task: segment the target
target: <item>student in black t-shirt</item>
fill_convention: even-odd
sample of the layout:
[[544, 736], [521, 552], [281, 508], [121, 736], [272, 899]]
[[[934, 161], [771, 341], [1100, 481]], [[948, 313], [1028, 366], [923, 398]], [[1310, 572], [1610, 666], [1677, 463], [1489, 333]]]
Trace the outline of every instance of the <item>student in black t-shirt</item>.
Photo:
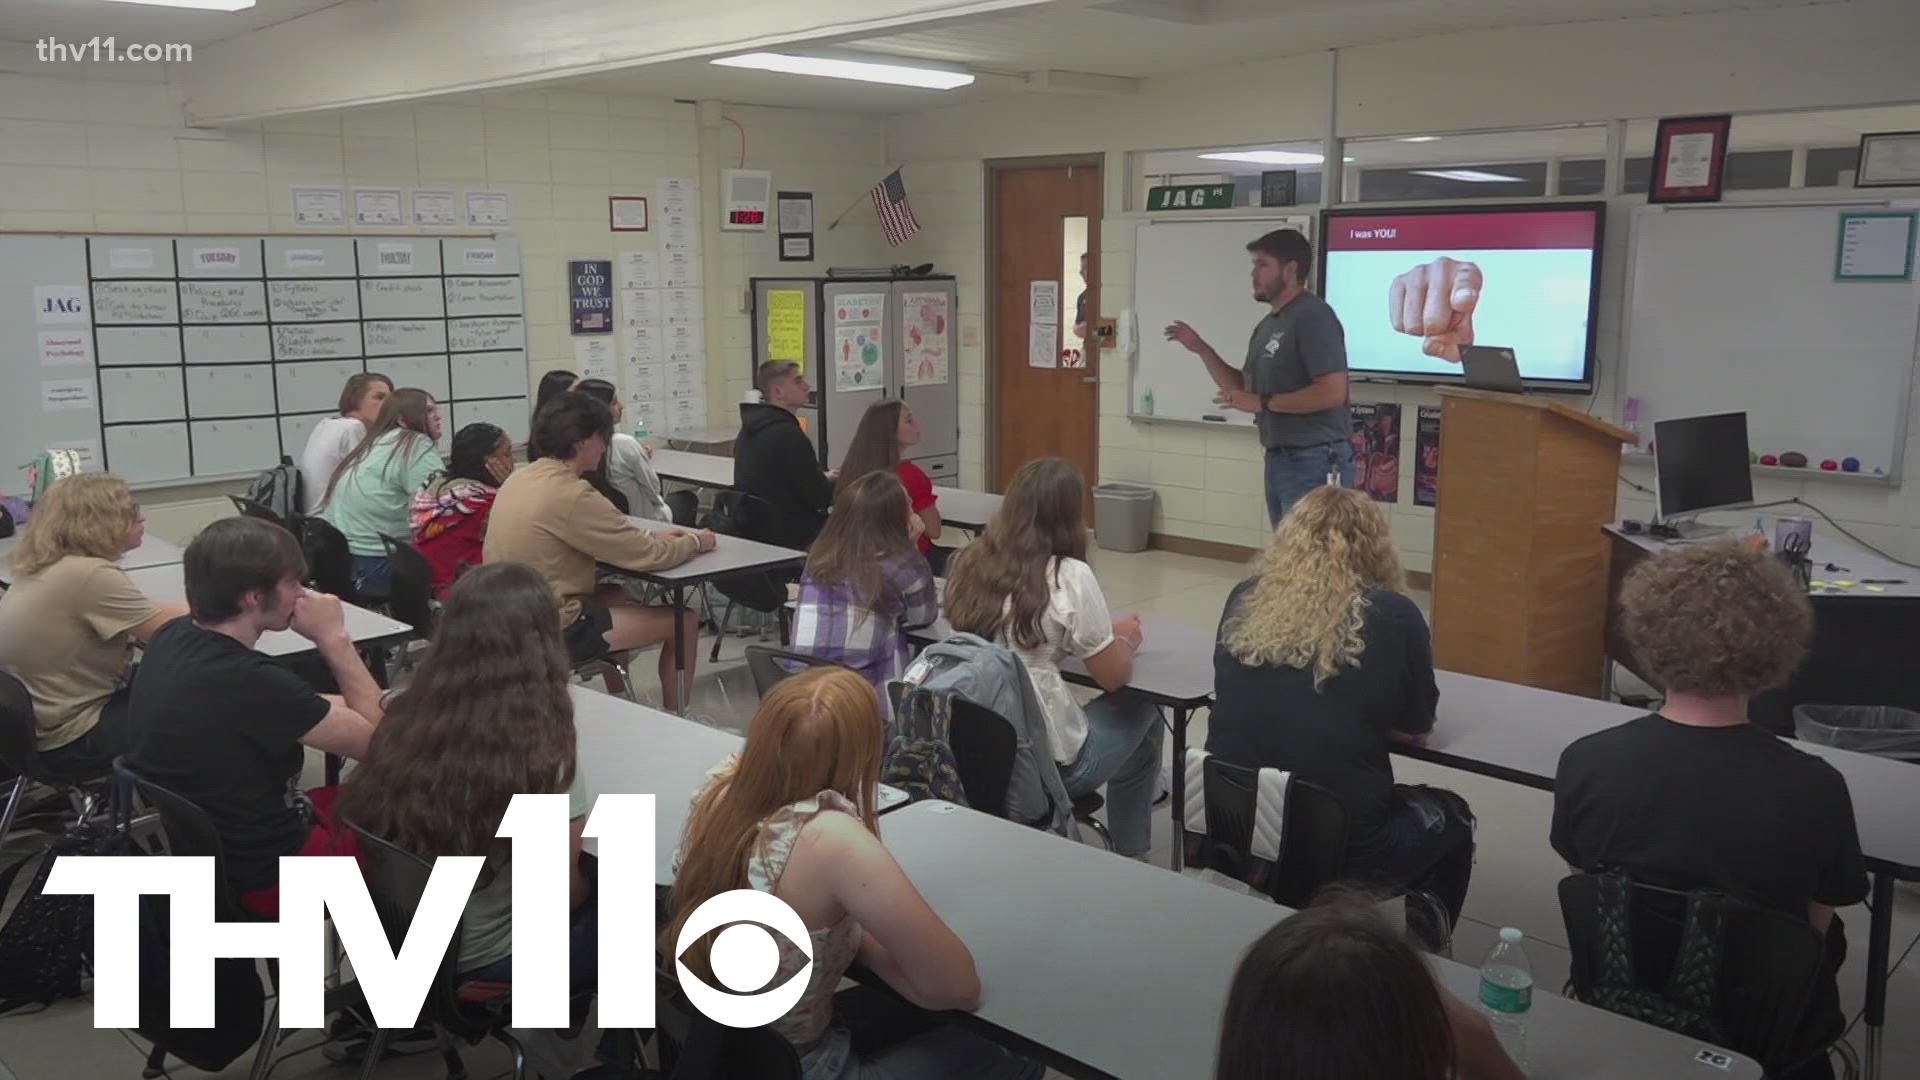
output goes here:
[[[1554, 849], [1577, 871], [1621, 870], [1638, 880], [1680, 890], [1711, 889], [1808, 920], [1828, 937], [1828, 958], [1836, 973], [1845, 951], [1844, 933], [1833, 909], [1864, 900], [1868, 883], [1848, 788], [1836, 769], [1747, 721], [1748, 697], [1784, 684], [1803, 658], [1813, 622], [1810, 604], [1779, 563], [1764, 553], [1729, 543], [1685, 547], [1647, 561], [1630, 573], [1621, 594], [1621, 626], [1636, 655], [1666, 695], [1662, 711], [1580, 739], [1565, 750], [1557, 768], [1551, 838]], [[1838, 991], [1828, 982], [1809, 1011], [1803, 1046], [1819, 1046], [1839, 1033]]]
[[[339, 599], [302, 588], [306, 567], [298, 543], [286, 529], [257, 519], [238, 517], [217, 521], [198, 535], [182, 557], [190, 615], [170, 622], [153, 636], [133, 683], [130, 712], [133, 746], [128, 763], [137, 774], [188, 799], [208, 814], [220, 835], [230, 882], [248, 908], [269, 918], [278, 914], [278, 857], [294, 855], [353, 854], [352, 834], [331, 823], [332, 787], [301, 793], [296, 786], [304, 761], [303, 746], [356, 758], [363, 756], [381, 713], [380, 689], [361, 661], [345, 629]], [[289, 629], [313, 641], [344, 696], [317, 694], [285, 667], [254, 648], [262, 633]]]
[[1324, 485], [1298, 501], [1282, 519], [1272, 545], [1255, 565], [1255, 576], [1234, 589], [1223, 613], [1215, 652], [1216, 692], [1206, 749], [1229, 763], [1282, 769], [1331, 791], [1347, 811], [1349, 840], [1344, 877], [1373, 888], [1392, 892], [1412, 888], [1434, 893], [1457, 923], [1471, 878], [1474, 820], [1464, 800], [1439, 788], [1395, 786], [1389, 755], [1390, 742], [1421, 742], [1433, 726], [1437, 694], [1429, 632], [1419, 608], [1410, 599], [1384, 513], [1362, 492]]

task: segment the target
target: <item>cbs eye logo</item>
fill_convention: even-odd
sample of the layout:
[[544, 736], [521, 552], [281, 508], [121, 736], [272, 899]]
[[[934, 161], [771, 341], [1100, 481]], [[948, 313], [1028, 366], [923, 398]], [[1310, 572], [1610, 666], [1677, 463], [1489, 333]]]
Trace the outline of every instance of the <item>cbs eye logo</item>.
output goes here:
[[[679, 931], [675, 945], [675, 963], [681, 989], [700, 1012], [717, 1023], [736, 1028], [760, 1028], [782, 1017], [794, 1007], [809, 986], [814, 962], [809, 931], [794, 910], [771, 894], [751, 889], [739, 889], [716, 895], [697, 907]], [[715, 977], [726, 990], [715, 989], [691, 972], [682, 959], [691, 944], [718, 927], [723, 927], [711, 945], [709, 963]], [[785, 983], [758, 993], [747, 992], [767, 985], [779, 971], [779, 948], [768, 929], [781, 933], [799, 949], [807, 961]]]

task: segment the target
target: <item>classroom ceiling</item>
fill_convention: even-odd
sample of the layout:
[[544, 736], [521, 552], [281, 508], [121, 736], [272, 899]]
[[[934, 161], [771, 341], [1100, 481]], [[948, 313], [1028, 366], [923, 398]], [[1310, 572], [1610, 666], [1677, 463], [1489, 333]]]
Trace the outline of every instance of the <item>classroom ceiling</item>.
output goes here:
[[1034, 91], [1037, 73], [1058, 72], [1137, 79], [1167, 76], [1185, 70], [1480, 29], [1818, 4], [1833, 0], [1092, 0], [1072, 0], [922, 29], [836, 42], [835, 49], [963, 64], [979, 78], [974, 86], [948, 93], [715, 68], [703, 60], [676, 61], [580, 80], [582, 88], [763, 105], [898, 112]]
[[99, 0], [0, 0], [0, 41], [34, 41], [44, 36], [65, 40], [85, 40], [96, 34], [117, 36], [123, 43], [136, 42], [208, 44], [279, 23], [344, 2], [340, 0], [257, 0], [252, 9], [230, 13], [167, 8]]

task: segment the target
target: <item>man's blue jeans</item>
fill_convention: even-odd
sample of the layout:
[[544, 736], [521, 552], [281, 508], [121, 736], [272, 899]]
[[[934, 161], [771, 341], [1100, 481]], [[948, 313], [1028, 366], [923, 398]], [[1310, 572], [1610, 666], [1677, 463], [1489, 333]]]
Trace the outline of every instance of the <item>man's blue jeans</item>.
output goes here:
[[1353, 481], [1353, 453], [1350, 441], [1343, 439], [1310, 446], [1268, 448], [1265, 453], [1265, 493], [1271, 526], [1276, 526], [1289, 507], [1314, 489], [1325, 484], [1330, 470], [1337, 468], [1341, 486], [1350, 487]]

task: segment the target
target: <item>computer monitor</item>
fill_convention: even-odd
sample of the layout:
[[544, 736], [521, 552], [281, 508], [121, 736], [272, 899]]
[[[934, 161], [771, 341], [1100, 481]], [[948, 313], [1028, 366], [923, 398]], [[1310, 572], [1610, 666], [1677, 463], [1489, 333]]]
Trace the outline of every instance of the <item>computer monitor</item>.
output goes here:
[[1654, 424], [1654, 440], [1657, 512], [1663, 523], [1687, 522], [1699, 513], [1750, 506], [1754, 499], [1745, 412], [1737, 412], [1659, 421]]

